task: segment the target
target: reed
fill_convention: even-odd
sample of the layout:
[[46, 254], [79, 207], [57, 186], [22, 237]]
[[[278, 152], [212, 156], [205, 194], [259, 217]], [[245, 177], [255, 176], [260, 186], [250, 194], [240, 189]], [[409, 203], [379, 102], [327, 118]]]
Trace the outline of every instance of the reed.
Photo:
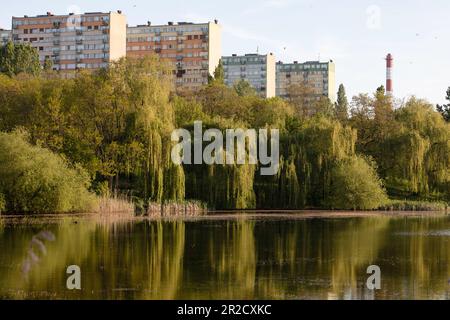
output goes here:
[[98, 208], [96, 212], [102, 214], [110, 215], [115, 214], [127, 214], [134, 215], [135, 211], [135, 206], [133, 202], [129, 199], [125, 197], [118, 196], [113, 198], [109, 197], [101, 197], [99, 200]]
[[203, 215], [207, 213], [207, 208], [206, 204], [200, 201], [168, 201], [163, 203], [157, 203], [153, 202], [149, 203], [146, 211], [146, 215], [152, 217], [165, 217], [188, 216], [199, 216]]
[[387, 203], [379, 208], [380, 210], [393, 211], [448, 211], [448, 204], [444, 202], [439, 202], [412, 200], [389, 200]]

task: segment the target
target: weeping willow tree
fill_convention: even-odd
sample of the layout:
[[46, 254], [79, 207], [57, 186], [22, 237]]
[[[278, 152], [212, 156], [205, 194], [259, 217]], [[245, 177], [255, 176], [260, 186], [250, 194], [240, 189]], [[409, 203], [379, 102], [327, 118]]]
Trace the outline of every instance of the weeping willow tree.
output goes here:
[[[198, 199], [208, 203], [210, 208], [221, 209], [244, 209], [255, 208], [256, 204], [256, 199], [253, 186], [256, 168], [256, 164], [249, 164], [248, 160], [249, 156], [247, 147], [245, 153], [246, 160], [245, 164], [237, 164], [237, 153], [235, 148], [234, 157], [234, 164], [228, 163], [219, 164], [215, 163], [210, 165], [206, 164], [200, 164], [184, 165], [186, 173], [186, 197], [190, 199]], [[222, 158], [226, 159], [226, 153], [230, 151], [229, 146], [223, 145]], [[217, 123], [209, 126], [220, 126]], [[225, 130], [222, 135], [225, 137]], [[235, 143], [234, 148], [238, 147]]]
[[317, 116], [299, 124], [281, 137], [280, 146], [281, 157], [279, 173], [275, 176], [258, 178], [255, 186], [259, 207], [293, 208], [316, 207], [322, 206], [330, 192], [332, 170], [338, 161], [355, 155], [356, 131], [349, 127], [344, 127], [338, 122], [322, 116]]
[[387, 185], [393, 195], [419, 198], [450, 199], [450, 127], [428, 103], [412, 98], [403, 107], [396, 111], [397, 130], [389, 135], [380, 145], [384, 150], [383, 156], [376, 160], [385, 168], [386, 181]]
[[170, 70], [153, 55], [142, 59], [123, 59], [114, 63], [107, 69], [103, 69], [94, 74], [81, 74], [74, 80], [65, 96], [69, 96], [67, 117], [68, 126], [65, 141], [75, 141], [75, 146], [66, 144], [66, 153], [78, 153], [88, 150], [93, 154], [81, 156], [89, 167], [96, 181], [107, 179], [111, 192], [132, 194], [147, 201], [160, 202], [167, 200], [182, 200], [184, 196], [184, 175], [182, 167], [173, 165], [170, 159], [170, 134], [174, 127], [174, 112], [169, 100], [171, 85], [169, 77]]
[[[97, 193], [124, 194], [139, 198], [139, 202], [181, 201], [185, 198], [203, 200], [212, 208], [224, 209], [247, 208], [283, 208], [329, 207], [334, 181], [341, 166], [353, 164], [357, 153], [375, 159], [377, 172], [384, 181], [390, 196], [403, 198], [450, 199], [450, 126], [425, 102], [413, 98], [395, 111], [392, 102], [380, 89], [373, 98], [364, 94], [354, 99], [351, 119], [343, 124], [333, 118], [325, 100], [318, 102], [314, 116], [305, 113], [300, 117], [294, 105], [279, 98], [263, 99], [255, 95], [241, 95], [219, 81], [212, 82], [195, 93], [175, 94], [171, 84], [171, 70], [154, 55], [141, 59], [123, 59], [111, 64], [109, 68], [90, 73], [81, 70], [74, 79], [29, 78], [0, 76], [0, 131], [10, 131], [22, 126], [30, 133], [30, 141], [63, 156], [73, 164], [79, 163], [89, 174]], [[280, 131], [280, 159], [278, 171], [272, 176], [260, 176], [259, 166], [250, 164], [178, 165], [171, 162], [171, 133], [176, 128], [191, 129], [192, 123], [198, 120], [220, 130], [239, 128], [274, 128]], [[353, 192], [349, 189], [340, 191], [346, 196]]]

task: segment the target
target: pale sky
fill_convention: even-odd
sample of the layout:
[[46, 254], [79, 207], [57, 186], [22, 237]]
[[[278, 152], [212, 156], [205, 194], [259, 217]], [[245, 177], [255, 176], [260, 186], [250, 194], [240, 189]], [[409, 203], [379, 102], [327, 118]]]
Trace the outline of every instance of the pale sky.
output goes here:
[[336, 65], [336, 85], [345, 84], [349, 98], [358, 93], [371, 93], [380, 85], [385, 83], [385, 55], [390, 52], [394, 57], [394, 93], [397, 98], [404, 98], [413, 94], [434, 103], [443, 103], [446, 89], [450, 86], [450, 0], [395, 0], [357, 0], [239, 0], [129, 0], [125, 1], [111, 0], [70, 0], [48, 0], [8, 1], [2, 0], [2, 9], [0, 13], [0, 27], [11, 29], [11, 16], [46, 14], [47, 10], [59, 15], [74, 12], [111, 11], [122, 10], [127, 17], [129, 25], [144, 24], [149, 20], [154, 24], [164, 24], [170, 21], [206, 22], [218, 19], [223, 28], [222, 41], [223, 55], [253, 53], [259, 48], [260, 53], [273, 52], [278, 60], [285, 62], [334, 59]]

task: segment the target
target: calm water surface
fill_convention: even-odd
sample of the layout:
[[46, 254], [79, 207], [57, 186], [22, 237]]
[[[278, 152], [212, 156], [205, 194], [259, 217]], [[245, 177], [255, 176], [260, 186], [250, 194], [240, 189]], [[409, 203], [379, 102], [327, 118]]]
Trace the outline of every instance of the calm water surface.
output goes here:
[[[419, 216], [378, 215], [344, 216], [302, 213], [295, 214], [225, 214], [194, 219], [162, 220], [132, 219], [104, 219], [85, 216], [30, 219], [2, 218], [0, 224], [0, 298], [7, 299], [202, 299], [450, 299], [450, 216], [430, 214]], [[367, 266], [374, 264], [381, 267], [381, 289], [374, 292], [365, 288]], [[66, 267], [77, 264], [81, 269], [81, 291], [66, 290]]]

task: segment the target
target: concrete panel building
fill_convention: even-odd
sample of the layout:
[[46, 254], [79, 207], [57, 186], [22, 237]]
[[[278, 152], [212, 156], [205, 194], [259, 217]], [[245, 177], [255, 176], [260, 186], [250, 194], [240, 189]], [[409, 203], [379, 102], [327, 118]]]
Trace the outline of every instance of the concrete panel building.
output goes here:
[[43, 64], [47, 58], [53, 61], [53, 70], [59, 70], [64, 75], [69, 75], [79, 69], [87, 69], [92, 70], [107, 66], [110, 62], [126, 56], [126, 17], [119, 11], [110, 13], [94, 12], [81, 14], [55, 15], [49, 12], [45, 15], [17, 17], [12, 17], [12, 38], [15, 43], [29, 43], [38, 50], [40, 61]]
[[2, 46], [6, 44], [7, 42], [11, 40], [11, 30], [7, 30], [3, 29], [0, 28], [0, 46]]
[[247, 80], [259, 95], [265, 98], [275, 97], [276, 91], [276, 74], [275, 59], [274, 55], [271, 53], [266, 55], [252, 54], [247, 54], [243, 56], [234, 55], [221, 57], [224, 69], [225, 78], [225, 82], [228, 86], [232, 86], [240, 80]]
[[318, 99], [321, 96], [327, 96], [333, 104], [336, 100], [335, 68], [334, 62], [332, 60], [328, 62], [313, 61], [302, 63], [297, 62], [286, 64], [279, 61], [276, 65], [276, 95], [282, 97], [287, 97], [289, 86], [297, 84], [302, 84], [311, 88], [314, 94]]
[[216, 19], [214, 22], [202, 23], [198, 23], [180, 22], [176, 23], [170, 22], [166, 25], [153, 25], [149, 22], [145, 25], [132, 26], [127, 28], [127, 56], [132, 57], [142, 57], [146, 55], [155, 54], [159, 55], [162, 60], [168, 61], [173, 68], [174, 80], [177, 89], [195, 90], [208, 83], [208, 75], [213, 74], [215, 69], [219, 63], [221, 56], [221, 27]]

